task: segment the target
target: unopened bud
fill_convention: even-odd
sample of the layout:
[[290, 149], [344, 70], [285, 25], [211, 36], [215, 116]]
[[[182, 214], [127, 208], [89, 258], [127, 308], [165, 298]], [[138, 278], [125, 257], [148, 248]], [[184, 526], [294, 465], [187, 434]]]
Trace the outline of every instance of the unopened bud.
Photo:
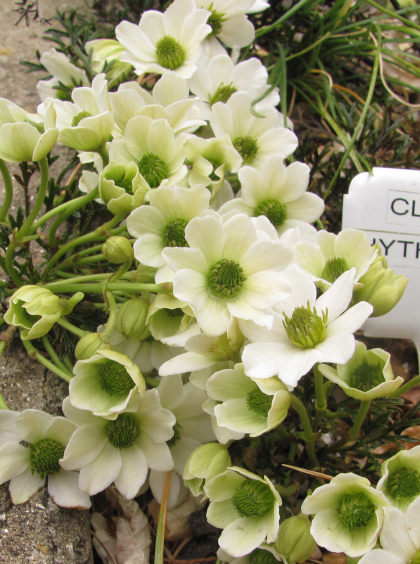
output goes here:
[[126, 238], [118, 236], [111, 236], [102, 246], [102, 252], [104, 256], [110, 263], [115, 264], [120, 264], [132, 259], [133, 255], [133, 249], [130, 242]]
[[149, 308], [149, 303], [145, 300], [141, 298], [134, 298], [126, 302], [119, 308], [116, 323], [116, 327], [117, 331], [123, 334], [130, 339], [138, 341], [147, 338], [150, 334], [146, 324], [146, 321]]
[[287, 561], [291, 564], [298, 562], [302, 562], [309, 558], [315, 550], [317, 546], [315, 541], [310, 533], [310, 522], [306, 515], [300, 514], [287, 519], [281, 523], [278, 535], [275, 543], [275, 547], [278, 552], [286, 557]]
[[106, 348], [106, 345], [102, 341], [101, 336], [97, 333], [89, 333], [81, 338], [78, 342], [75, 349], [75, 355], [78, 360], [86, 360], [97, 354], [97, 350]]

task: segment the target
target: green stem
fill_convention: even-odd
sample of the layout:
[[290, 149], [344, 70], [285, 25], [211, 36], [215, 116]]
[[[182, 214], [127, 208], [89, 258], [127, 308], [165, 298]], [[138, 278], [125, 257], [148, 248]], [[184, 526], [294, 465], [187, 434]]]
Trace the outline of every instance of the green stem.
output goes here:
[[[0, 409], [9, 410], [9, 408], [7, 404], [1, 394], [0, 395]], [[0, 356], [1, 356], [5, 349], [7, 345], [7, 341], [1, 341], [0, 344]]]
[[49, 361], [33, 346], [31, 341], [27, 340], [21, 340], [30, 358], [35, 359], [48, 369], [53, 372], [61, 378], [67, 382], [70, 382], [72, 378], [68, 375], [67, 371], [65, 372], [58, 368], [56, 365]]
[[86, 335], [90, 333], [75, 326], [66, 319], [64, 317], [60, 317], [62, 318], [58, 319], [57, 324], [61, 325], [64, 328], [81, 338]]
[[0, 209], [0, 222], [3, 222], [5, 220], [12, 202], [13, 196], [13, 186], [12, 181], [9, 170], [4, 160], [0, 159], [0, 171], [3, 177], [4, 184], [5, 188], [5, 197], [4, 202]]
[[[80, 276], [76, 274], [68, 274], [66, 273], [69, 279], [57, 280], [52, 283], [57, 288], [61, 285], [65, 285], [71, 283], [72, 284], [82, 282], [82, 283], [86, 282], [106, 280], [110, 274], [108, 273], [93, 274]], [[58, 270], [57, 273], [61, 273]], [[70, 282], [69, 281], [70, 278]]]
[[159, 386], [159, 381], [150, 376], [147, 376], [143, 375], [143, 377], [145, 381], [150, 387], [155, 388]]
[[75, 267], [79, 266], [92, 263], [103, 261], [105, 260], [105, 258], [103, 254], [99, 254], [95, 255], [89, 256], [79, 259], [73, 263]]
[[373, 6], [383, 13], [391, 17], [391, 18], [395, 18], [399, 20], [407, 26], [417, 30], [418, 31], [420, 31], [420, 26], [416, 24], [410, 20], [403, 17], [398, 14], [394, 11], [392, 11], [388, 10], [384, 7], [372, 0], [366, 0], [369, 4]]
[[96, 253], [97, 251], [101, 251], [102, 247], [102, 242], [101, 244], [90, 247], [72, 255], [65, 259], [61, 264], [61, 268], [66, 268], [70, 266], [74, 263], [74, 261], [78, 260], [83, 257]]
[[109, 163], [109, 154], [107, 149], [105, 145], [104, 145], [97, 150], [97, 153], [101, 156], [103, 163], [104, 169]]
[[118, 311], [115, 299], [111, 291], [106, 291], [105, 294], [106, 299], [109, 309], [109, 316], [108, 321], [105, 327], [103, 332], [101, 334], [101, 338], [104, 343], [108, 344], [110, 341], [110, 337], [115, 327], [117, 316]]
[[282, 486], [279, 484], [275, 484], [275, 488], [282, 497], [286, 497], [292, 494], [296, 491], [296, 485], [294, 484], [291, 485], [287, 487], [288, 488]]
[[72, 363], [68, 355], [66, 353], [66, 356], [64, 358], [64, 363], [67, 368], [72, 375], [73, 373], [73, 368], [74, 368]]
[[107, 288], [109, 283], [116, 283], [123, 275], [127, 273], [127, 272], [130, 268], [132, 263], [132, 258], [130, 258], [122, 264], [118, 270], [110, 276], [107, 283]]
[[302, 402], [298, 398], [292, 394], [290, 394], [291, 404], [297, 412], [299, 416], [304, 430], [305, 440], [307, 445], [307, 449], [309, 457], [313, 465], [316, 467], [318, 466], [318, 462], [316, 457], [314, 445], [314, 437], [310, 420], [306, 409]]
[[[118, 282], [116, 283], [111, 283], [107, 285], [107, 289], [111, 291], [120, 291], [137, 292], [148, 291], [154, 293], [171, 293], [172, 289], [172, 283], [155, 284], [141, 283]], [[94, 283], [86, 284], [74, 284], [70, 283], [66, 284], [56, 284], [52, 283], [50, 284], [44, 284], [39, 286], [45, 288], [46, 288], [55, 293], [71, 293], [79, 291], [90, 293], [97, 293], [102, 294], [103, 290], [103, 285]]]
[[[49, 341], [47, 336], [46, 335], [42, 337], [42, 342], [46, 350], [51, 358], [58, 368], [64, 372], [68, 372], [68, 370], [65, 364], [61, 361], [50, 342]], [[69, 374], [68, 374], [71, 379], [72, 375], [71, 370]]]
[[316, 415], [314, 420], [313, 429], [315, 433], [327, 408], [327, 404], [323, 384], [323, 376], [319, 369], [317, 364], [314, 368], [316, 400], [315, 404], [316, 410]]
[[348, 433], [348, 437], [351, 439], [356, 439], [359, 433], [364, 420], [370, 405], [370, 400], [365, 401], [361, 401], [361, 402], [356, 420], [353, 426]]
[[420, 384], [420, 375], [413, 377], [410, 381], [409, 381], [400, 387], [399, 389], [392, 393], [387, 396], [389, 398], [393, 399], [398, 398], [405, 393], [417, 385]]

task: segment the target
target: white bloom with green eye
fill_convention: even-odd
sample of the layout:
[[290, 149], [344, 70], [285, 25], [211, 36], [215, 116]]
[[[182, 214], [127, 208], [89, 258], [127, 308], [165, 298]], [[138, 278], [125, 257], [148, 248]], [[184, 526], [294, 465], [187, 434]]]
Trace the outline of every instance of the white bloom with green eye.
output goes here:
[[405, 513], [416, 498], [420, 496], [420, 445], [414, 447], [409, 450], [403, 450], [383, 462], [381, 468], [381, 478], [377, 485], [377, 489], [384, 493], [390, 504]]
[[113, 419], [117, 418], [118, 413], [126, 409], [131, 398], [138, 393], [143, 394], [146, 388], [146, 384], [138, 366], [127, 355], [111, 350], [99, 350], [97, 354], [86, 360], [79, 360], [74, 367], [75, 377], [71, 380], [69, 388], [70, 400], [73, 406], [81, 410], [90, 410], [94, 415]]
[[395, 391], [402, 385], [404, 381], [402, 377], [394, 377], [390, 361], [390, 354], [381, 349], [377, 349], [367, 350], [365, 345], [360, 342], [356, 342], [356, 347], [355, 352], [351, 359], [345, 364], [337, 364], [336, 370], [324, 364], [319, 365], [319, 369], [323, 375], [331, 381], [340, 386], [345, 393], [350, 397], [363, 401], [370, 401], [376, 398], [384, 397]]
[[183, 477], [185, 483], [190, 489], [194, 496], [205, 496], [204, 487], [205, 483], [214, 477], [226, 471], [231, 464], [231, 460], [226, 446], [219, 443], [208, 443], [200, 446], [191, 453], [185, 465]]
[[184, 179], [187, 173], [187, 168], [184, 164], [185, 152], [183, 147], [184, 139], [180, 137], [175, 138], [175, 134], [166, 119], [154, 119], [144, 116], [136, 116], [129, 120], [125, 130], [124, 139], [114, 139], [109, 146], [110, 159], [122, 163], [135, 162], [141, 174], [150, 188], [157, 188], [165, 184], [174, 185]]
[[351, 300], [355, 273], [354, 268], [344, 273], [326, 292], [316, 299], [317, 293], [315, 283], [297, 265], [293, 264], [286, 269], [285, 274], [292, 287], [292, 296], [273, 308], [275, 312], [273, 326], [270, 331], [250, 321], [239, 321], [240, 329], [251, 342], [245, 346], [242, 356], [245, 372], [250, 378], [269, 378], [276, 375], [289, 389], [293, 389], [301, 378], [318, 362], [332, 362], [342, 364], [346, 363], [354, 353], [355, 345], [354, 332], [361, 327], [373, 310], [372, 305], [362, 302], [348, 309]]
[[[78, 473], [66, 470], [61, 467], [59, 462], [71, 437], [76, 429], [76, 425], [63, 417], [54, 417], [44, 412], [34, 409], [29, 409], [19, 413], [10, 412], [6, 417], [1, 411], [0, 418], [2, 425], [0, 444], [3, 443], [0, 449], [0, 484], [10, 480], [9, 490], [13, 504], [19, 504], [24, 503], [40, 489], [48, 477], [48, 489], [49, 493], [57, 505], [70, 508], [87, 509], [91, 506], [90, 497], [78, 489]], [[22, 441], [28, 443], [28, 447], [18, 444]], [[2, 439], [8, 439], [4, 443]]]
[[384, 524], [382, 528], [380, 539], [381, 549], [375, 549], [365, 554], [359, 562], [359, 564], [417, 564], [420, 560], [420, 498], [417, 498], [409, 507], [405, 514], [396, 507], [386, 508]]
[[243, 160], [243, 166], [248, 165], [261, 170], [271, 155], [277, 155], [283, 159], [291, 155], [297, 147], [298, 143], [297, 137], [291, 130], [284, 126], [284, 117], [274, 108], [266, 108], [262, 118], [255, 117], [251, 112], [252, 99], [247, 92], [237, 92], [232, 94], [227, 103], [217, 102], [212, 107], [212, 116], [209, 122], [217, 138], [227, 133], [230, 137], [233, 145], [240, 154]]
[[220, 547], [234, 557], [240, 557], [250, 553], [264, 542], [271, 543], [275, 541], [279, 530], [279, 508], [282, 503], [281, 498], [271, 481], [266, 477], [262, 478], [241, 468], [231, 466], [231, 468], [207, 482], [203, 489], [211, 502], [207, 511], [207, 520], [213, 526], [224, 529], [219, 539]]
[[185, 302], [181, 302], [172, 296], [163, 294], [157, 294], [150, 306], [147, 318], [149, 324], [150, 332], [155, 339], [163, 342], [171, 346], [184, 346], [185, 342], [192, 336], [199, 333], [200, 331], [195, 321], [192, 310]]
[[197, 9], [193, 0], [175, 0], [163, 13], [153, 10], [149, 10], [143, 13], [138, 25], [123, 21], [117, 25], [115, 32], [117, 39], [127, 50], [126, 54], [121, 55], [120, 60], [132, 64], [136, 74], [153, 73], [162, 74], [173, 71], [185, 78], [190, 78], [197, 68], [197, 64], [201, 53], [201, 42], [211, 31], [211, 27], [205, 24], [210, 14], [207, 10]]
[[286, 418], [290, 404], [290, 395], [285, 385], [276, 378], [253, 380], [245, 375], [242, 364], [237, 364], [234, 369], [227, 369], [217, 372], [211, 376], [207, 382], [207, 392], [210, 399], [217, 402], [214, 412], [218, 425], [237, 432], [250, 434], [251, 437], [258, 436], [276, 427]]
[[127, 228], [130, 234], [137, 239], [134, 245], [134, 253], [137, 260], [143, 264], [159, 268], [167, 265], [161, 251], [167, 247], [188, 247], [185, 237], [185, 229], [191, 220], [206, 213], [209, 207], [210, 192], [201, 184], [188, 189], [176, 186], [171, 187], [163, 186], [152, 192], [149, 206], [142, 206], [134, 210], [127, 219]]
[[363, 287], [359, 282], [360, 277], [365, 274], [376, 257], [377, 253], [370, 244], [365, 233], [360, 230], [351, 228], [342, 230], [338, 235], [322, 230], [317, 233], [316, 243], [312, 244], [299, 241], [293, 248], [295, 262], [315, 281], [323, 292], [343, 273], [353, 267], [357, 270], [354, 283], [354, 290]]
[[222, 206], [219, 211], [222, 215], [236, 209], [252, 217], [266, 216], [280, 235], [290, 228], [301, 227], [308, 223], [313, 223], [321, 216], [324, 210], [324, 201], [318, 196], [306, 191], [308, 187], [310, 169], [306, 164], [298, 162], [293, 163], [286, 167], [283, 163], [283, 159], [278, 156], [271, 156], [260, 172], [254, 168], [249, 166], [243, 167], [238, 174], [241, 185], [241, 197], [233, 199]]
[[367, 479], [352, 473], [336, 475], [329, 484], [320, 487], [304, 500], [301, 511], [305, 514], [315, 514], [310, 531], [317, 544], [332, 552], [344, 552], [348, 557], [360, 557], [375, 546], [384, 518], [384, 508], [389, 505], [387, 500], [383, 493], [373, 488]]
[[268, 310], [289, 295], [289, 285], [280, 271], [286, 267], [290, 260], [290, 252], [274, 241], [257, 241], [257, 233], [251, 219], [244, 214], [235, 215], [224, 223], [220, 215], [215, 213], [205, 217], [192, 219], [185, 230], [185, 237], [188, 247], [182, 248], [166, 248], [161, 254], [175, 273], [173, 285], [175, 297], [190, 304], [201, 329], [209, 336], [219, 336], [227, 331], [231, 316], [244, 319], [250, 319], [270, 329], [273, 319]]
[[[253, 101], [265, 94], [269, 87], [267, 83], [268, 73], [266, 68], [259, 59], [253, 58], [241, 62], [235, 65], [230, 57], [226, 54], [216, 55], [207, 65], [201, 64], [188, 83], [192, 92], [198, 96], [200, 101], [196, 103], [205, 119], [210, 119], [212, 115], [211, 108], [217, 102], [226, 103], [235, 92], [247, 92]], [[265, 116], [265, 109], [278, 106], [279, 100], [278, 88], [274, 88], [265, 98], [255, 105], [256, 112]]]
[[52, 78], [45, 80], [39, 80], [36, 86], [39, 95], [43, 103], [49, 97], [56, 98], [63, 100], [71, 101], [71, 90], [77, 86], [89, 86], [90, 84], [85, 71], [71, 63], [68, 57], [54, 48], [50, 48], [48, 51], [44, 52], [40, 58], [40, 63], [45, 67]]
[[116, 487], [127, 499], [131, 499], [137, 495], [140, 488], [144, 483], [149, 469], [168, 471], [173, 469], [173, 462], [167, 442], [173, 437], [175, 418], [171, 412], [161, 407], [158, 391], [154, 389], [145, 392], [143, 396], [137, 395], [130, 401], [129, 410], [118, 414], [116, 419], [111, 420], [95, 416], [90, 412], [75, 409], [67, 397], [63, 403], [63, 410], [67, 418], [80, 427], [75, 431], [64, 453], [61, 463], [62, 467], [71, 470], [80, 469], [79, 486], [81, 490], [93, 495], [101, 491], [114, 482]]
[[115, 161], [111, 161], [101, 172], [98, 179], [99, 191], [100, 196], [112, 213], [116, 215], [129, 213], [140, 206], [143, 203], [145, 195], [149, 187], [142, 176], [140, 175], [139, 170], [135, 163], [131, 162], [126, 164]]

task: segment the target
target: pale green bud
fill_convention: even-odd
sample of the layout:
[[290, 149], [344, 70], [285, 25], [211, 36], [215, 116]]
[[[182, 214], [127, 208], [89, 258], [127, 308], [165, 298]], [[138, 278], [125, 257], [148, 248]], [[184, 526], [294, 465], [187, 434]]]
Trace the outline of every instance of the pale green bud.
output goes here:
[[12, 163], [39, 161], [45, 157], [51, 150], [56, 142], [59, 131], [55, 128], [51, 128], [42, 133], [38, 129], [35, 123], [33, 124], [26, 122], [6, 123], [0, 127], [0, 157], [6, 161]]
[[98, 350], [108, 348], [103, 342], [99, 333], [89, 333], [81, 338], [78, 342], [75, 349], [75, 355], [78, 360], [86, 360], [90, 358], [97, 353]]
[[119, 307], [116, 323], [116, 330], [131, 339], [136, 341], [143, 340], [150, 335], [146, 322], [149, 308], [149, 303], [145, 300], [141, 298], [136, 298], [129, 300]]
[[107, 204], [107, 208], [114, 214], [122, 214], [129, 213], [143, 203], [148, 186], [144, 179], [140, 174], [137, 165], [132, 162], [126, 164], [115, 161], [111, 161], [104, 169], [99, 176], [99, 193], [103, 201]]
[[113, 264], [120, 264], [125, 262], [133, 258], [133, 249], [130, 242], [126, 238], [118, 236], [113, 236], [108, 238], [102, 246], [102, 253], [109, 262]]
[[285, 556], [289, 564], [293, 564], [296, 562], [302, 562], [309, 558], [316, 548], [318, 546], [310, 533], [311, 526], [307, 515], [300, 514], [287, 519], [281, 523], [278, 535], [275, 543], [275, 547], [278, 552]]
[[228, 445], [224, 445], [217, 443], [207, 443], [194, 450], [185, 464], [183, 477], [185, 485], [190, 489], [194, 496], [205, 495], [204, 488], [205, 483], [220, 474], [226, 471], [232, 464], [227, 448]]

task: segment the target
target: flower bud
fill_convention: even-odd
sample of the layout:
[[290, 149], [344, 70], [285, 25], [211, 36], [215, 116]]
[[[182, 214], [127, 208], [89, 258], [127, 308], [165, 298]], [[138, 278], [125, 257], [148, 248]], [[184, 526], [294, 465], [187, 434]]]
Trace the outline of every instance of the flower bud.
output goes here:
[[404, 292], [409, 279], [402, 275], [397, 275], [393, 270], [388, 268], [386, 259], [379, 253], [377, 257], [368, 270], [358, 281], [363, 284], [362, 288], [354, 292], [354, 299], [355, 303], [365, 301], [371, 304], [375, 309], [370, 317], [378, 317], [384, 315], [393, 309], [400, 300]]
[[106, 260], [113, 264], [120, 264], [125, 262], [133, 258], [133, 249], [130, 242], [126, 238], [118, 236], [113, 236], [108, 238], [102, 246], [102, 252]]
[[125, 164], [115, 161], [111, 161], [99, 175], [99, 192], [102, 199], [107, 205], [107, 207], [112, 213], [117, 214], [129, 213], [142, 204], [147, 190], [148, 190], [148, 185], [140, 174], [137, 165], [131, 162]]
[[194, 496], [205, 495], [203, 488], [206, 482], [218, 475], [226, 471], [227, 468], [231, 466], [231, 460], [227, 449], [227, 445], [223, 445], [218, 443], [207, 443], [195, 449], [188, 459], [185, 465], [183, 478], [186, 486], [190, 489]]
[[136, 341], [142, 340], [150, 335], [149, 331], [147, 327], [146, 320], [149, 308], [149, 303], [145, 300], [141, 298], [134, 298], [126, 302], [119, 308], [116, 323], [116, 330], [121, 333], [123, 333], [126, 337]]
[[275, 544], [276, 550], [286, 557], [289, 564], [293, 564], [296, 562], [302, 562], [309, 558], [316, 548], [316, 544], [310, 533], [310, 523], [308, 517], [302, 513], [287, 519], [281, 523], [278, 535]]
[[89, 333], [81, 338], [78, 342], [75, 349], [75, 355], [78, 360], [86, 360], [90, 358], [97, 353], [98, 350], [107, 348], [103, 342], [99, 333]]

